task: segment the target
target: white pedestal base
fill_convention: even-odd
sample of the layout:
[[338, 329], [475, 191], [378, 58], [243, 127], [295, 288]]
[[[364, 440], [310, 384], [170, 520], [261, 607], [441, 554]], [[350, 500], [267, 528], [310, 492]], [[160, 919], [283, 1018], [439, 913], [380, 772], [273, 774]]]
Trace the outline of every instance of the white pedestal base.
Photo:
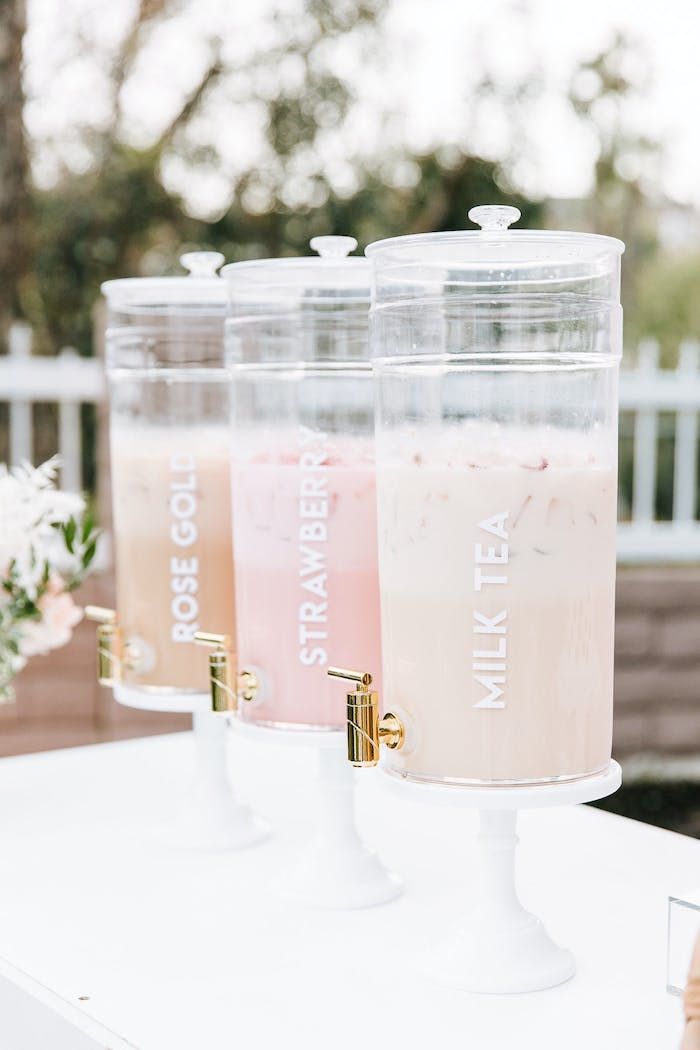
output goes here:
[[312, 747], [316, 751], [318, 764], [317, 782], [314, 793], [314, 827], [310, 838], [297, 844], [295, 857], [291, 859], [283, 877], [275, 881], [273, 888], [279, 895], [307, 907], [322, 909], [352, 909], [369, 907], [389, 902], [402, 893], [402, 882], [386, 870], [376, 853], [367, 847], [358, 834], [355, 815], [355, 786], [354, 771], [346, 756], [346, 740], [344, 731], [282, 730], [264, 727], [234, 719], [236, 730], [246, 735], [265, 739], [274, 734], [286, 743]]
[[165, 837], [170, 844], [185, 848], [212, 850], [239, 850], [258, 844], [268, 837], [269, 830], [266, 824], [236, 800], [228, 775], [226, 753], [227, 720], [219, 715], [210, 712], [193, 714], [194, 776], [189, 798], [180, 814], [165, 830]]
[[211, 697], [208, 691], [201, 692], [170, 689], [163, 690], [142, 688], [123, 684], [114, 686], [113, 693], [115, 700], [122, 705], [142, 710], [159, 711], [165, 713], [201, 713], [205, 714], [211, 711]]
[[515, 865], [517, 809], [590, 801], [603, 797], [617, 790], [621, 782], [621, 768], [614, 761], [604, 773], [579, 781], [559, 784], [519, 787], [464, 788], [396, 782], [397, 789], [445, 804], [475, 807], [480, 809], [481, 882], [471, 907], [463, 918], [457, 920], [449, 935], [438, 943], [421, 961], [420, 969], [434, 980], [472, 992], [502, 994], [531, 992], [556, 986], [571, 978], [576, 970], [573, 956], [554, 942], [539, 919], [524, 909], [517, 895], [515, 879]]
[[359, 836], [355, 823], [354, 772], [346, 757], [344, 734], [336, 747], [318, 747], [318, 775], [316, 789], [316, 824], [311, 841], [301, 845], [300, 854], [283, 880], [277, 883], [278, 890], [284, 896], [310, 907], [333, 909], [349, 909], [371, 907], [395, 899], [402, 891], [401, 881], [385, 869], [375, 852], [369, 849]]
[[521, 906], [515, 886], [516, 811], [482, 810], [479, 840], [482, 854], [482, 880], [481, 891], [471, 911], [456, 923], [448, 938], [440, 942], [426, 960], [425, 969], [428, 975], [441, 982], [474, 992], [487, 993], [523, 993], [549, 988], [564, 982], [574, 975], [575, 963], [571, 953], [555, 944], [540, 921]]

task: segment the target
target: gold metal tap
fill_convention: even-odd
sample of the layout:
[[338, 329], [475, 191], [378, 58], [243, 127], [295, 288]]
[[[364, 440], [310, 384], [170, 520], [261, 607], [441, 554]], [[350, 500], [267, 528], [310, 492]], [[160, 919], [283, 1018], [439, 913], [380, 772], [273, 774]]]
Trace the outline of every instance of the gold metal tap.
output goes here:
[[209, 655], [209, 662], [210, 686], [212, 710], [218, 713], [227, 713], [235, 711], [237, 707], [237, 697], [231, 683], [231, 642], [229, 636], [221, 634], [199, 631], [194, 634], [194, 640], [196, 644], [212, 647], [213, 651]]
[[252, 702], [257, 698], [259, 687], [259, 680], [253, 671], [244, 669], [235, 675], [235, 689], [233, 685], [231, 641], [228, 635], [199, 631], [194, 634], [194, 640], [196, 644], [214, 647], [209, 655], [210, 685], [213, 711], [219, 713], [230, 713], [237, 709], [239, 700], [245, 702]]
[[112, 687], [120, 683], [122, 676], [123, 650], [123, 642], [122, 631], [118, 624], [116, 611], [104, 607], [88, 605], [85, 609], [85, 614], [88, 619], [98, 624], [96, 633], [97, 641], [97, 675], [99, 683], [104, 686]]
[[396, 714], [388, 713], [379, 718], [379, 693], [371, 689], [372, 677], [369, 672], [358, 672], [342, 668], [329, 667], [326, 672], [331, 676], [340, 678], [356, 683], [355, 688], [346, 693], [347, 725], [347, 741], [348, 759], [354, 767], [376, 766], [379, 761], [380, 743], [384, 743], [389, 749], [399, 749], [404, 745], [405, 733], [403, 724]]

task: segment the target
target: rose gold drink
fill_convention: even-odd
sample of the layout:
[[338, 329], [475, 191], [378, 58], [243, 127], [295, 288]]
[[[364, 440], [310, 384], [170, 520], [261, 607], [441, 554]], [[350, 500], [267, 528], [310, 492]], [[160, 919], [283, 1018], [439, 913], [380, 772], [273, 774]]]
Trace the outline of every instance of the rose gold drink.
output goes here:
[[125, 638], [139, 649], [143, 656], [137, 668], [124, 668], [124, 682], [152, 689], [202, 690], [207, 678], [207, 653], [192, 644], [194, 632], [212, 623], [234, 632], [234, 607], [229, 468], [229, 436], [227, 426], [151, 427], [125, 427], [116, 422], [112, 428], [112, 473], [118, 606]]
[[194, 634], [199, 628], [233, 636], [235, 627], [231, 530], [229, 443], [229, 378], [224, 365], [225, 289], [215, 271], [224, 259], [215, 253], [191, 253], [180, 260], [190, 276], [116, 280], [103, 286], [108, 305], [106, 348], [110, 411], [111, 458], [117, 605], [114, 615], [119, 630], [121, 655], [114, 694], [120, 702], [145, 708], [200, 711], [209, 709], [207, 654], [194, 644]]

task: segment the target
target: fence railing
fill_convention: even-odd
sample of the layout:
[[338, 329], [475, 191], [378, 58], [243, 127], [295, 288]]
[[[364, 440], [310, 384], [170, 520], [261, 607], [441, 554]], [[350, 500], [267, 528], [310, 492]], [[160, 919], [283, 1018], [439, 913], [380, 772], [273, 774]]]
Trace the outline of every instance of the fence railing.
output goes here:
[[[623, 509], [618, 530], [618, 558], [624, 562], [687, 562], [700, 560], [700, 523], [697, 519], [698, 493], [698, 444], [700, 433], [700, 343], [686, 340], [680, 347], [676, 369], [659, 368], [659, 346], [649, 339], [639, 345], [634, 369], [622, 369], [620, 388], [620, 409], [632, 416], [631, 499]], [[69, 347], [54, 357], [31, 357], [31, 331], [22, 324], [12, 328], [8, 355], [0, 357], [0, 401], [9, 403], [9, 458], [12, 463], [34, 460], [32, 403], [49, 402], [58, 405], [57, 444], [63, 463], [61, 482], [66, 489], [82, 488], [82, 434], [80, 406], [84, 403], [101, 405], [106, 389], [100, 360], [82, 357]], [[659, 521], [656, 514], [659, 477], [659, 423], [662, 413], [673, 416], [672, 508], [669, 520]]]
[[[618, 557], [623, 562], [667, 561], [682, 562], [700, 560], [700, 524], [697, 519], [698, 489], [698, 447], [700, 404], [700, 346], [696, 341], [686, 340], [680, 345], [676, 369], [659, 368], [659, 346], [655, 341], [646, 340], [639, 344], [636, 368], [622, 370], [620, 386], [620, 408], [622, 413], [631, 413], [633, 418], [632, 465], [632, 496], [629, 521], [621, 521], [618, 527]], [[672, 479], [672, 502], [670, 520], [659, 521], [656, 513], [659, 482], [659, 426], [662, 412], [672, 416], [671, 437], [673, 444]]]
[[61, 483], [65, 489], [76, 491], [83, 488], [81, 404], [100, 404], [106, 395], [102, 362], [97, 359], [81, 357], [73, 348], [66, 348], [54, 357], [35, 357], [31, 355], [32, 335], [30, 327], [19, 323], [12, 326], [9, 339], [9, 353], [0, 357], [0, 401], [9, 404], [9, 459], [12, 464], [35, 461], [35, 440], [32, 406], [37, 403], [57, 404], [58, 411], [57, 449], [62, 458]]

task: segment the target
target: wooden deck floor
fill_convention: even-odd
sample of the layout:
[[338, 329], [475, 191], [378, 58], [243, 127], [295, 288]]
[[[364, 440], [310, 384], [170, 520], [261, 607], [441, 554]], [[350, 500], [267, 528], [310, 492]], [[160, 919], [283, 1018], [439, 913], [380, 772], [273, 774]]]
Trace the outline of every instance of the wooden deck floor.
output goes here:
[[[100, 687], [95, 678], [95, 624], [83, 621], [77, 628], [68, 646], [49, 655], [34, 658], [16, 680], [17, 704], [0, 707], [0, 756], [33, 752], [186, 729], [191, 726], [191, 716], [148, 712], [125, 708], [114, 701], [110, 690]], [[113, 594], [111, 576], [92, 579], [79, 593], [80, 603], [110, 604]]]

